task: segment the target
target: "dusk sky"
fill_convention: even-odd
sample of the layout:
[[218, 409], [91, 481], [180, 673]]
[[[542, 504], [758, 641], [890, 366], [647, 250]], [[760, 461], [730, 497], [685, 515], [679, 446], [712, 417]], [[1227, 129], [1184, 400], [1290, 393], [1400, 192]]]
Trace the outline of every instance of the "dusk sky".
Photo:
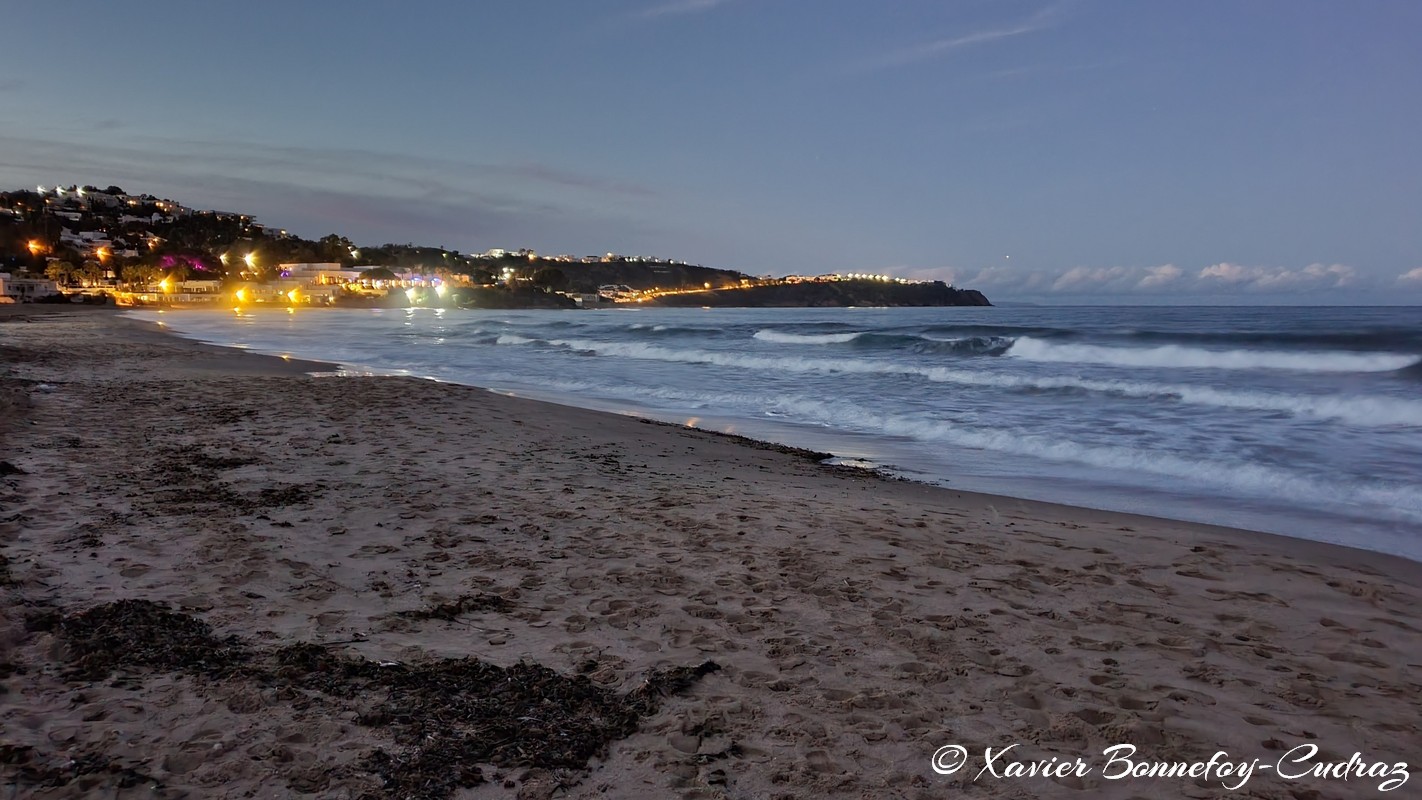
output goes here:
[[0, 41], [0, 189], [86, 182], [167, 196], [196, 207], [242, 211], [311, 239], [336, 231], [363, 245], [412, 242], [467, 251], [527, 247], [545, 253], [653, 255], [762, 274], [869, 271], [948, 280], [999, 299], [1050, 302], [1422, 302], [1422, 3], [1406, 0], [1358, 3], [1299, 0], [1136, 2], [1132, 0], [485, 0], [481, 2], [9, 2]]

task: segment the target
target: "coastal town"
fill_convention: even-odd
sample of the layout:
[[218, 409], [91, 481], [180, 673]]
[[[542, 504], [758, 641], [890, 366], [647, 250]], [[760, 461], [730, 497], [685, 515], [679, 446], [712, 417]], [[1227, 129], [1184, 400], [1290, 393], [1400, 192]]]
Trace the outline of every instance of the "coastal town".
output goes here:
[[196, 209], [168, 198], [110, 187], [71, 184], [0, 193], [0, 303], [93, 302], [123, 306], [224, 307], [285, 306], [597, 307], [624, 304], [697, 305], [984, 305], [987, 299], [938, 283], [866, 273], [758, 276], [660, 257], [611, 253], [587, 256], [541, 254], [531, 249], [492, 248], [477, 254], [411, 244], [361, 247], [337, 233], [309, 241], [244, 213]]

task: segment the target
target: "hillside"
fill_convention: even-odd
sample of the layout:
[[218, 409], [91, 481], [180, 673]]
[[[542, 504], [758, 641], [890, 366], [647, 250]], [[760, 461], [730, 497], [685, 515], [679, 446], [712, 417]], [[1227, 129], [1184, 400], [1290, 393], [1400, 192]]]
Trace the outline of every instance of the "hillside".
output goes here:
[[[81, 288], [89, 293], [152, 290], [155, 285], [180, 285], [191, 278], [218, 282], [229, 294], [238, 288], [290, 283], [301, 265], [342, 272], [353, 283], [364, 270], [378, 270], [384, 286], [429, 288], [442, 283], [458, 291], [420, 302], [454, 306], [476, 301], [480, 307], [563, 307], [601, 294], [606, 302], [633, 302], [675, 306], [767, 307], [991, 305], [979, 292], [954, 289], [940, 282], [835, 275], [756, 277], [737, 271], [654, 257], [607, 254], [601, 256], [541, 255], [531, 251], [492, 249], [479, 255], [410, 243], [361, 246], [336, 233], [310, 241], [241, 213], [192, 209], [176, 201], [147, 194], [131, 194], [119, 187], [72, 186], [0, 192], [0, 272], [53, 280], [62, 288]], [[400, 296], [371, 298], [368, 285], [358, 296], [328, 297], [330, 303], [405, 303]], [[279, 293], [250, 290], [254, 296], [283, 296], [291, 287], [285, 285]]]

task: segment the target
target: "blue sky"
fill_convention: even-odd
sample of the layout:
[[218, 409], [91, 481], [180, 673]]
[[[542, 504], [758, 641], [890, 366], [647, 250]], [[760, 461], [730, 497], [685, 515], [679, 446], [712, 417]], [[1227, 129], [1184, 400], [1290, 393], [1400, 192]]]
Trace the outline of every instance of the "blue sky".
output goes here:
[[948, 279], [1001, 299], [1055, 302], [1422, 302], [1422, 2], [1012, 0], [483, 0], [479, 2], [10, 3], [0, 41], [0, 187], [110, 182], [204, 207], [245, 211], [310, 238], [338, 231], [363, 244], [410, 241], [464, 250], [528, 247], [547, 253], [656, 255], [758, 273], [869, 271]]

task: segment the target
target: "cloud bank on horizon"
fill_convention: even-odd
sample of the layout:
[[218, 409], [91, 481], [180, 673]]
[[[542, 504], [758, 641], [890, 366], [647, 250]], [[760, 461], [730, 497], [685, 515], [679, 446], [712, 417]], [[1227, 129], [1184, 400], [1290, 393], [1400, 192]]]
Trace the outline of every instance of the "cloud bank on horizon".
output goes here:
[[1343, 298], [1401, 292], [1413, 302], [1422, 301], [1422, 266], [1391, 276], [1369, 276], [1348, 265], [1315, 263], [1298, 268], [1278, 266], [1252, 266], [1223, 262], [1196, 268], [1183, 268], [1174, 264], [1151, 266], [1072, 267], [1027, 270], [998, 265], [976, 270], [892, 268], [880, 271], [924, 279], [935, 279], [989, 293], [1000, 292], [1007, 297], [1073, 296], [1154, 299], [1237, 296], [1261, 299], [1323, 295]]

